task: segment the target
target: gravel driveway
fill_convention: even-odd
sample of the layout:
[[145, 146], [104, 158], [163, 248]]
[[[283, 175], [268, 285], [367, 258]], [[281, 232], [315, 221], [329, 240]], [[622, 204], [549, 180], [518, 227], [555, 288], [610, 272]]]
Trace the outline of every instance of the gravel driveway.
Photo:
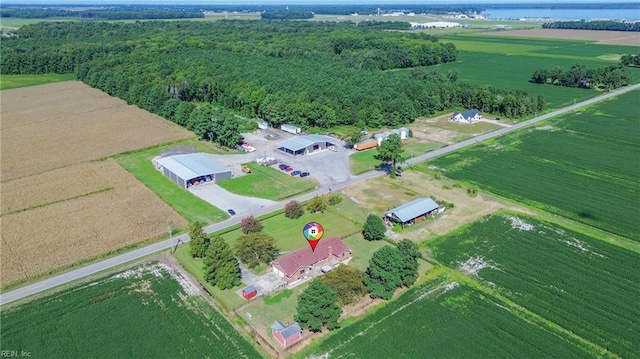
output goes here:
[[237, 215], [242, 215], [251, 211], [277, 203], [277, 202], [270, 200], [253, 197], [241, 196], [230, 192], [220, 187], [214, 183], [207, 183], [203, 185], [193, 186], [189, 188], [189, 191], [198, 197], [225, 211], [229, 209], [233, 209]]

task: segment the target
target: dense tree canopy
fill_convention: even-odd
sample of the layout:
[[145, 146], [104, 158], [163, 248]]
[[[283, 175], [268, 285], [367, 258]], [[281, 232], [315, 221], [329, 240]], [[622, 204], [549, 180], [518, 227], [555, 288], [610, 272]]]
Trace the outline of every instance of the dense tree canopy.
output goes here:
[[[440, 42], [436, 37], [423, 33], [385, 31], [374, 26], [357, 26], [350, 22], [242, 21], [222, 20], [217, 22], [163, 21], [127, 23], [85, 22], [46, 22], [24, 26], [14, 36], [3, 39], [1, 72], [5, 74], [76, 73], [79, 80], [184, 126], [202, 137], [232, 147], [240, 136], [233, 135], [247, 123], [237, 116], [265, 119], [273, 125], [289, 123], [307, 128], [327, 128], [339, 125], [356, 125], [374, 128], [395, 127], [412, 122], [415, 118], [458, 107], [481, 109], [485, 112], [517, 117], [535, 112], [535, 101], [523, 92], [471, 86], [452, 76], [441, 75], [436, 71], [426, 71], [423, 67], [457, 60], [457, 50], [453, 44]], [[415, 71], [383, 71], [413, 67]]]
[[386, 139], [382, 141], [381, 145], [377, 147], [377, 154], [375, 155], [376, 159], [380, 160], [384, 162], [390, 162], [391, 164], [390, 176], [393, 178], [396, 176], [397, 164], [402, 162], [406, 159], [404, 155], [404, 150], [402, 146], [400, 136], [397, 134], [392, 134]]
[[535, 71], [531, 78], [530, 82], [541, 84], [548, 84], [571, 87], [594, 88], [601, 88], [609, 90], [628, 85], [631, 80], [631, 75], [629, 70], [622, 65], [617, 65], [594, 69], [587, 69], [585, 65], [581, 64], [574, 64], [570, 69], [566, 70], [557, 67], [550, 70], [544, 69], [539, 69]]
[[393, 295], [396, 289], [403, 286], [407, 287], [413, 284], [417, 278], [418, 270], [417, 258], [413, 249], [405, 244], [400, 248], [388, 246], [384, 246], [375, 252], [370, 260], [369, 265], [365, 273], [365, 284], [369, 291], [372, 298], [390, 299]]
[[240, 284], [240, 271], [238, 262], [228, 244], [220, 236], [216, 236], [211, 239], [205, 255], [204, 261], [205, 280], [212, 285], [217, 286], [221, 289], [229, 289]]
[[625, 31], [640, 31], [640, 22], [631, 22], [609, 21], [557, 21], [559, 22], [544, 23], [541, 28], [556, 29], [568, 29], [591, 30]]
[[386, 227], [383, 221], [377, 216], [373, 214], [369, 214], [364, 224], [362, 232], [364, 239], [368, 241], [379, 240], [383, 239], [385, 237]]
[[338, 305], [346, 305], [354, 303], [360, 299], [367, 293], [367, 289], [364, 283], [364, 273], [361, 271], [353, 267], [345, 265], [340, 265], [340, 266], [329, 272], [321, 278], [324, 283], [335, 291], [338, 297]]
[[253, 268], [262, 263], [266, 264], [277, 258], [279, 251], [276, 246], [274, 238], [262, 232], [257, 232], [241, 236], [236, 240], [235, 249], [239, 259], [250, 268]]
[[314, 332], [319, 332], [325, 327], [330, 330], [335, 329], [339, 327], [338, 320], [341, 313], [341, 309], [336, 302], [338, 298], [335, 291], [323, 283], [320, 278], [316, 278], [310, 284], [302, 293], [298, 298], [297, 313], [294, 319], [300, 324], [302, 328], [306, 328]]
[[190, 225], [190, 229], [189, 233], [190, 237], [189, 247], [191, 256], [195, 258], [201, 258], [205, 257], [206, 252], [208, 243], [208, 239], [200, 223], [196, 221]]

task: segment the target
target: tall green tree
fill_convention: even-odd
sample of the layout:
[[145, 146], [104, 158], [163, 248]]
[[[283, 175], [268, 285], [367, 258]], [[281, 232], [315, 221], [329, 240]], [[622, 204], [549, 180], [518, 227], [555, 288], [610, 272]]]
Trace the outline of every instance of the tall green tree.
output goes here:
[[229, 289], [240, 284], [240, 271], [238, 262], [228, 244], [219, 236], [215, 236], [211, 240], [206, 252], [204, 260], [205, 280], [212, 285], [217, 286], [221, 289]]
[[335, 291], [323, 283], [321, 279], [315, 278], [310, 284], [302, 293], [298, 299], [297, 309], [297, 313], [294, 318], [302, 327], [314, 332], [320, 332], [325, 327], [330, 330], [339, 328], [338, 320], [340, 316], [341, 310], [337, 303], [338, 297]]
[[402, 163], [405, 159], [404, 154], [404, 150], [402, 147], [400, 136], [396, 134], [391, 134], [386, 140], [382, 141], [381, 145], [376, 148], [378, 152], [375, 158], [386, 163], [391, 162], [391, 172], [390, 174], [391, 178], [395, 178], [398, 163]]
[[190, 253], [193, 258], [201, 258], [205, 257], [207, 246], [208, 239], [202, 227], [201, 223], [196, 221], [190, 225], [190, 230], [189, 235], [191, 239], [189, 243]]
[[361, 130], [359, 129], [354, 129], [353, 131], [349, 132], [349, 133], [345, 139], [345, 141], [346, 145], [352, 147], [356, 144], [362, 141], [364, 137]]
[[365, 272], [365, 277], [364, 281], [369, 291], [372, 298], [382, 298], [386, 300], [391, 299], [396, 289], [403, 285], [403, 270], [405, 265], [403, 256], [397, 248], [389, 246], [385, 246], [375, 251], [369, 263], [369, 266]]
[[279, 251], [276, 246], [274, 238], [262, 232], [258, 232], [241, 236], [236, 240], [235, 249], [239, 259], [250, 268], [254, 268], [261, 263], [268, 263], [277, 258]]
[[418, 259], [422, 256], [416, 243], [408, 239], [404, 239], [398, 243], [397, 248], [403, 258], [403, 263], [401, 271], [401, 276], [404, 286], [408, 287], [414, 284], [417, 279], [418, 275]]
[[365, 240], [370, 241], [383, 239], [385, 237], [386, 227], [383, 221], [377, 215], [369, 214], [363, 227], [362, 233]]
[[364, 284], [364, 273], [356, 268], [346, 265], [341, 265], [321, 277], [323, 283], [333, 289], [336, 293], [338, 297], [338, 305], [348, 305], [356, 302], [368, 292], [366, 287]]

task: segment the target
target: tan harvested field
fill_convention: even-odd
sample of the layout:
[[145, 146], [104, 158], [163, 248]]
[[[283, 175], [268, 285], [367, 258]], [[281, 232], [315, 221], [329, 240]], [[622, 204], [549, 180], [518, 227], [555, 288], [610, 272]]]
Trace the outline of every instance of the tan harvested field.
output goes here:
[[[30, 196], [30, 200], [17, 204], [15, 208], [27, 206], [31, 203], [41, 203], [52, 200], [57, 202], [37, 208], [1, 216], [2, 258], [0, 270], [2, 274], [2, 286], [45, 273], [53, 269], [67, 266], [81, 260], [86, 259], [155, 237], [165, 234], [168, 225], [176, 226], [185, 225], [185, 221], [153, 193], [113, 160], [108, 160], [86, 166], [72, 166], [55, 177], [63, 180], [63, 173], [72, 176], [77, 172], [86, 178], [98, 178], [101, 172], [103, 177], [94, 188], [85, 185], [76, 193], [68, 192], [67, 196], [73, 199], [60, 201], [61, 197], [49, 197], [45, 194]], [[103, 192], [82, 196], [83, 192], [92, 192], [96, 189], [109, 188]], [[37, 184], [30, 183], [32, 190], [39, 191]], [[55, 190], [54, 184], [50, 184], [51, 189]]]
[[485, 33], [486, 35], [497, 36], [517, 37], [540, 38], [577, 40], [594, 41], [601, 44], [614, 45], [640, 46], [640, 33], [636, 32], [610, 31], [586, 30], [573, 30], [551, 29], [531, 29], [529, 30], [518, 30], [498, 32]]
[[163, 119], [76, 81], [72, 81], [1, 91], [1, 176], [0, 225], [1, 247], [0, 268], [2, 287], [67, 267], [79, 262], [164, 235], [168, 226], [185, 226], [186, 222], [172, 209], [112, 159], [95, 161], [121, 153], [190, 137], [194, 134]]
[[70, 165], [106, 157], [171, 141], [192, 137], [193, 134], [161, 118], [77, 81], [68, 81], [2, 91], [1, 124], [2, 160], [2, 182]]

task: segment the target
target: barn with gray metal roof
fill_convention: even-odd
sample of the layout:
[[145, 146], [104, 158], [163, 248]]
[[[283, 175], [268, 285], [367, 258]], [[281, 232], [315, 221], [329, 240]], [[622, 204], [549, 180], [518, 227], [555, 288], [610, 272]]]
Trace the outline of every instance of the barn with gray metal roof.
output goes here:
[[156, 160], [156, 167], [166, 176], [183, 188], [187, 188], [194, 184], [203, 182], [224, 180], [232, 177], [232, 170], [217, 163], [201, 153], [191, 153], [189, 154], [182, 154], [164, 157]]
[[394, 222], [401, 224], [403, 227], [410, 224], [413, 224], [421, 220], [425, 219], [430, 215], [438, 213], [440, 207], [433, 199], [425, 197], [426, 198], [419, 198], [395, 208], [385, 213], [385, 217]]

